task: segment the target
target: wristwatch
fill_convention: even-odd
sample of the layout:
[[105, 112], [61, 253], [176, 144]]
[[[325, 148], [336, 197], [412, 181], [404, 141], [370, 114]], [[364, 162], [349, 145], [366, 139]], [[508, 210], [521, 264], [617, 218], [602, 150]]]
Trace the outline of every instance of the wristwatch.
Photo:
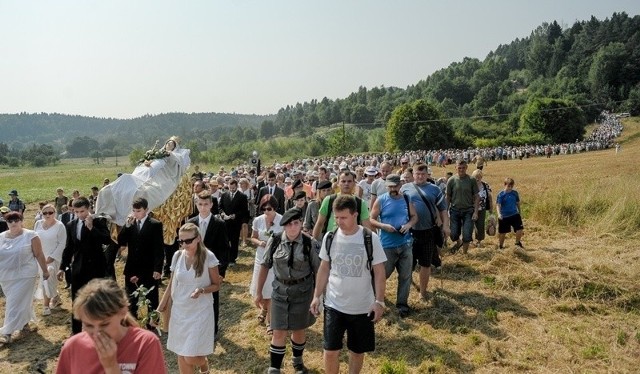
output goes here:
[[375, 300], [375, 303], [383, 307], [384, 309], [385, 305], [384, 301]]

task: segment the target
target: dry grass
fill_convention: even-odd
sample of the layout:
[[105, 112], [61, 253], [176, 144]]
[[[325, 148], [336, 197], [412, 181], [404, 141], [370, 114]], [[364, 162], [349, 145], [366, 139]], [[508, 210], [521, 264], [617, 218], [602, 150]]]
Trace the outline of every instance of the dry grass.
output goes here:
[[[382, 322], [377, 325], [377, 351], [365, 358], [365, 373], [448, 373], [457, 372], [500, 373], [523, 372], [549, 373], [566, 372], [637, 372], [637, 355], [640, 350], [640, 287], [637, 282], [640, 271], [640, 190], [635, 161], [640, 155], [640, 123], [633, 119], [626, 123], [622, 153], [616, 156], [613, 150], [576, 155], [490, 163], [485, 170], [485, 179], [497, 190], [505, 176], [513, 177], [523, 200], [525, 215], [525, 250], [514, 250], [513, 237], [508, 237], [506, 251], [496, 250], [497, 238], [489, 238], [482, 249], [471, 248], [469, 255], [445, 256], [443, 269], [430, 281], [434, 296], [428, 304], [419, 300], [418, 293], [412, 290], [410, 304], [415, 313], [401, 321], [390, 307]], [[256, 312], [247, 293], [253, 261], [252, 250], [242, 251], [238, 266], [230, 271], [222, 291], [222, 336], [214, 355], [210, 357], [212, 373], [258, 373], [268, 366], [268, 338], [256, 320]], [[62, 309], [38, 323], [38, 331], [0, 350], [0, 372], [31, 373], [40, 368], [45, 372], [52, 372], [61, 342], [66, 338], [69, 303], [67, 299]], [[307, 365], [317, 373], [323, 372], [321, 323], [310, 329], [305, 357]], [[395, 281], [392, 276], [388, 286], [387, 303], [391, 307], [395, 300]], [[176, 372], [175, 354], [166, 352], [171, 372]], [[283, 372], [292, 373], [287, 357]]]

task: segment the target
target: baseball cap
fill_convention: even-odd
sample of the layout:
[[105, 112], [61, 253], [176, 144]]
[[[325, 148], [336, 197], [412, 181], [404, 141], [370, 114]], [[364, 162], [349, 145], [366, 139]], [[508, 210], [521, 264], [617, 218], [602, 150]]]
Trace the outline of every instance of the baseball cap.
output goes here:
[[386, 177], [385, 184], [387, 186], [396, 186], [400, 184], [401, 183], [400, 176], [397, 174], [390, 174]]

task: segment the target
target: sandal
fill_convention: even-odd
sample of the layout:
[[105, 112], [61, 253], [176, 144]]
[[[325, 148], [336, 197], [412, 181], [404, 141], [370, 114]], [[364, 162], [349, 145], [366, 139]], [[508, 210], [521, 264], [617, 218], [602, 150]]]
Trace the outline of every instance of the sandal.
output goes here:
[[270, 324], [267, 324], [266, 330], [266, 334], [269, 335], [273, 335], [273, 329], [272, 329]]
[[260, 324], [264, 324], [266, 317], [267, 312], [266, 310], [262, 310], [260, 314], [257, 317], [258, 320]]

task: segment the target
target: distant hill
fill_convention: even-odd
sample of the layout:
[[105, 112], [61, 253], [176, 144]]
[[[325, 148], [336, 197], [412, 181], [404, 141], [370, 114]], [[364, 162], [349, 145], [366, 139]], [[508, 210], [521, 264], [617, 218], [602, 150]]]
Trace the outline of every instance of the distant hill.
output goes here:
[[254, 132], [262, 121], [272, 118], [274, 116], [217, 113], [170, 113], [154, 115], [147, 115], [132, 119], [99, 118], [74, 115], [38, 113], [34, 114], [22, 113], [18, 114], [0, 114], [0, 141], [14, 148], [21, 148], [26, 145], [35, 143], [52, 145], [63, 149], [77, 137], [89, 137], [101, 143], [108, 142], [125, 146], [143, 145], [148, 147], [157, 139], [164, 139], [172, 135], [177, 135], [187, 138], [194, 138], [194, 135], [204, 140], [209, 139], [215, 139], [221, 134], [235, 128], [249, 129]]

